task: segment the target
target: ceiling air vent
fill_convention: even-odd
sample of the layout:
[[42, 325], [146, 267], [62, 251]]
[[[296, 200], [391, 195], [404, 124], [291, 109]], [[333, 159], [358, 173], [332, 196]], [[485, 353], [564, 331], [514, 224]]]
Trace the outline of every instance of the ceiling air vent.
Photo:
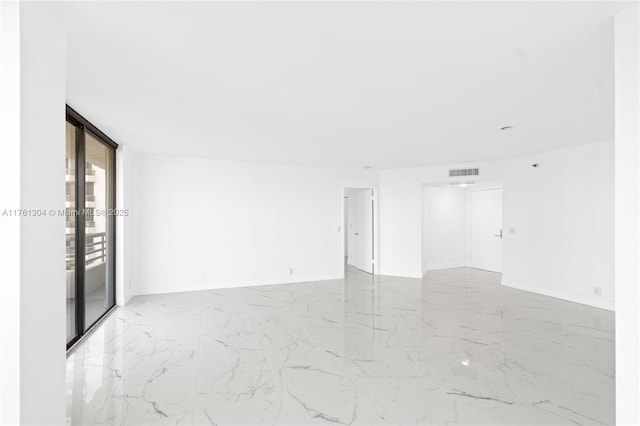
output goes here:
[[478, 176], [479, 174], [479, 168], [471, 168], [467, 169], [450, 169], [449, 172], [449, 177], [473, 176]]

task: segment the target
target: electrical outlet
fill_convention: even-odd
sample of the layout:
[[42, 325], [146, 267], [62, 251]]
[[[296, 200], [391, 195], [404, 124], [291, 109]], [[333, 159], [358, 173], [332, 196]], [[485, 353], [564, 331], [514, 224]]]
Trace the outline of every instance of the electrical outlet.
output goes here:
[[292, 275], [293, 275], [294, 271], [294, 269], [292, 268], [289, 269], [289, 274]]
[[596, 286], [594, 287], [593, 288], [593, 294], [596, 296], [601, 296], [601, 287]]

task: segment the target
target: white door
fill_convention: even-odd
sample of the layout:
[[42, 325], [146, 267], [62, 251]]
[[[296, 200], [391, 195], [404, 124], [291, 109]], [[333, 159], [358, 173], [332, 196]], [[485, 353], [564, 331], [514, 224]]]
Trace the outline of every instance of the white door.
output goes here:
[[373, 198], [371, 189], [360, 189], [358, 190], [351, 190], [348, 202], [349, 206], [348, 211], [348, 229], [349, 233], [348, 238], [348, 263], [368, 273], [373, 273]]
[[502, 189], [493, 189], [491, 190], [480, 190], [471, 192], [471, 267], [496, 272], [502, 272]]
[[348, 190], [347, 194], [347, 225], [346, 229], [347, 237], [347, 261], [349, 265], [355, 266], [357, 262], [357, 247], [356, 240], [358, 232], [357, 225], [357, 204], [356, 190]]

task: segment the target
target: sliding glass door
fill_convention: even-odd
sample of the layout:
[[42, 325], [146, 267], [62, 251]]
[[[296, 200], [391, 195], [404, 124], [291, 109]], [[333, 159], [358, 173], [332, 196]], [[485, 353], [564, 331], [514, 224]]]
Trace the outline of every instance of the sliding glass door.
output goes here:
[[66, 261], [67, 279], [67, 347], [71, 346], [115, 305], [115, 151], [117, 146], [114, 142], [72, 109], [67, 106], [66, 181], [66, 235], [67, 257]]

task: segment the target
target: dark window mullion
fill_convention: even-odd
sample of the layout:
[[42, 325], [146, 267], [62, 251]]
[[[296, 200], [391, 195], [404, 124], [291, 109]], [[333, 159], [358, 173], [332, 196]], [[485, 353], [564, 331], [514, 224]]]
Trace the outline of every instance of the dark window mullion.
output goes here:
[[[110, 245], [109, 249], [111, 253], [110, 271], [112, 276], [113, 285], [109, 288], [109, 299], [114, 307], [116, 303], [116, 217], [114, 213], [107, 216], [107, 217], [111, 227], [110, 237], [111, 237]], [[116, 149], [111, 148], [109, 156], [111, 157], [110, 170], [111, 176], [109, 188], [110, 189], [109, 193], [110, 201], [109, 206], [114, 209], [117, 209], [116, 201], [117, 203], [116, 194]]]
[[84, 216], [85, 202], [85, 134], [84, 126], [78, 126], [76, 134], [76, 227], [75, 243], [76, 249], [75, 253], [76, 257], [76, 325], [79, 337], [85, 334], [85, 296], [84, 292], [85, 286], [85, 227], [86, 221]]

